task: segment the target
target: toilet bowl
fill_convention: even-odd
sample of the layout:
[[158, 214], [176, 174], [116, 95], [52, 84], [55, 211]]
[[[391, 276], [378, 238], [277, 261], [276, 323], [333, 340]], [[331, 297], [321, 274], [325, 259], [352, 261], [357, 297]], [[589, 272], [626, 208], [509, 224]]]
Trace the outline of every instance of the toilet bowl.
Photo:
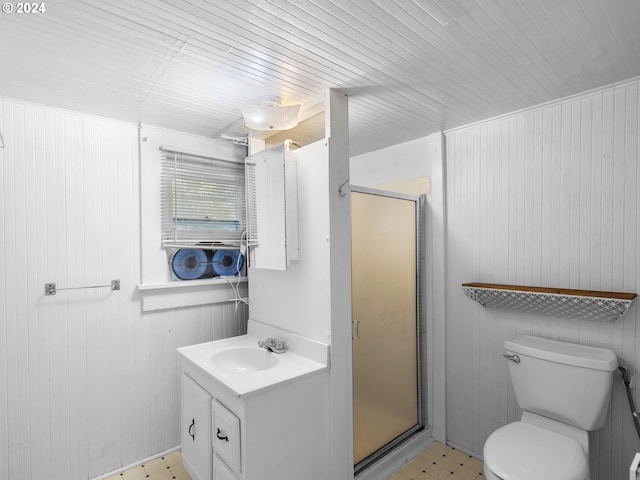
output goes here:
[[493, 433], [486, 442], [484, 448], [484, 474], [487, 479], [504, 480], [584, 480], [588, 478], [588, 459], [587, 454], [579, 442], [569, 437], [526, 422], [521, 421], [509, 424]]
[[519, 405], [523, 411], [522, 420], [505, 425], [491, 434], [485, 443], [483, 451], [484, 460], [483, 473], [488, 480], [589, 480], [589, 451], [588, 432], [601, 428], [604, 423], [609, 404], [613, 373], [617, 367], [617, 358], [612, 350], [574, 344], [525, 335], [505, 341], [505, 357], [509, 362], [509, 371]]

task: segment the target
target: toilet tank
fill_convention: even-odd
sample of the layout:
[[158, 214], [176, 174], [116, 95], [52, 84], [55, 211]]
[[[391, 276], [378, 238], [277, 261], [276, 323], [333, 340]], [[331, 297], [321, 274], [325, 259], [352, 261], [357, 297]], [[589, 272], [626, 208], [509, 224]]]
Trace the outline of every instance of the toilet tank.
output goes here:
[[531, 412], [566, 423], [587, 431], [597, 430], [603, 426], [608, 408], [614, 372], [617, 368], [617, 358], [614, 352], [608, 349], [575, 344], [525, 335], [505, 340], [506, 355], [518, 356], [509, 362], [509, 370], [519, 406], [525, 411]]

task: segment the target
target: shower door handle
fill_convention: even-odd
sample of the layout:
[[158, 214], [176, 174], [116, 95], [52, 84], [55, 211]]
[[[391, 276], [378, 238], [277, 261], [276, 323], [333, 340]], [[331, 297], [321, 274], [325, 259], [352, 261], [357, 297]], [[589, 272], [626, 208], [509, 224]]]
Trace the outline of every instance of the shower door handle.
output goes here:
[[[358, 320], [352, 320], [352, 340], [356, 340], [360, 339], [360, 334], [359, 329], [360, 321]], [[355, 328], [355, 334], [354, 331], [354, 326]]]

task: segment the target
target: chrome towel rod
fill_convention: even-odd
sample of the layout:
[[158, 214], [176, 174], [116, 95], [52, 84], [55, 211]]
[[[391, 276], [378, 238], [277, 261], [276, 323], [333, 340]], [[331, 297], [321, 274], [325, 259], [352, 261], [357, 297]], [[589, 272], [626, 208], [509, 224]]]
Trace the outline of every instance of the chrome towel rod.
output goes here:
[[74, 290], [81, 289], [104, 288], [109, 288], [113, 291], [120, 290], [120, 280], [116, 279], [111, 281], [109, 285], [84, 286], [82, 287], [57, 288], [55, 283], [45, 283], [45, 296], [57, 295], [56, 294], [58, 290]]

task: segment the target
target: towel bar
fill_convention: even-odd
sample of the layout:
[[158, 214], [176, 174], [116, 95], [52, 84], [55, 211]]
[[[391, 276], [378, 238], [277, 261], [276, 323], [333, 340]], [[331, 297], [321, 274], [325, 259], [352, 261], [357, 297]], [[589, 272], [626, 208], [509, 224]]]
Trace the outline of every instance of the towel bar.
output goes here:
[[57, 288], [56, 283], [45, 283], [45, 296], [49, 296], [56, 295], [58, 290], [74, 290], [81, 289], [104, 288], [109, 288], [113, 291], [120, 290], [120, 280], [116, 279], [111, 281], [109, 285], [84, 286], [78, 287]]

